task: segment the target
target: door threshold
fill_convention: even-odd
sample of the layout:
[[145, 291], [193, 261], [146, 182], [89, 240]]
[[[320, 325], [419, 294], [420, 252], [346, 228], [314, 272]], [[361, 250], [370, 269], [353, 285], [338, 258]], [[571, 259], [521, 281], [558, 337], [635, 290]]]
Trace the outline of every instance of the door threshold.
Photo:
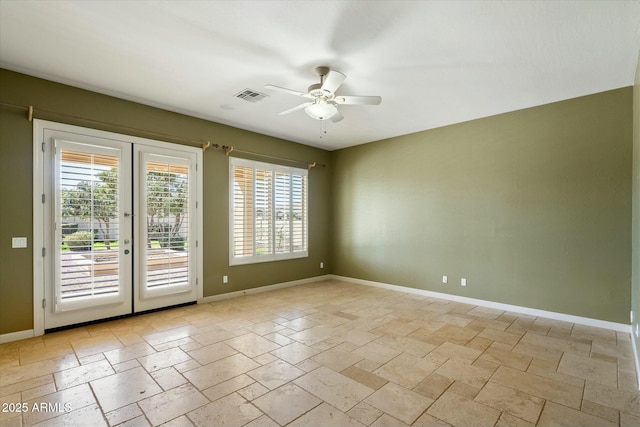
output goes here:
[[86, 326], [103, 323], [111, 321], [123, 319], [151, 313], [156, 312], [197, 304], [197, 301], [191, 301], [193, 302], [188, 302], [165, 307], [157, 308], [139, 312], [126, 314], [102, 319], [62, 326], [60, 327], [45, 329], [45, 334], [63, 331]]

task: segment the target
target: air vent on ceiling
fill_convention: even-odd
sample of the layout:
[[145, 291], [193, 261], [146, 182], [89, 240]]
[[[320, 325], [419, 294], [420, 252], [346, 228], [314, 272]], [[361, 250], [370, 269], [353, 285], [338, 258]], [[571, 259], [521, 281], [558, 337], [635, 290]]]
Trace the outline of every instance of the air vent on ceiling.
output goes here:
[[249, 89], [245, 89], [234, 95], [236, 97], [244, 100], [250, 102], [254, 103], [259, 101], [269, 96], [265, 94], [254, 90]]

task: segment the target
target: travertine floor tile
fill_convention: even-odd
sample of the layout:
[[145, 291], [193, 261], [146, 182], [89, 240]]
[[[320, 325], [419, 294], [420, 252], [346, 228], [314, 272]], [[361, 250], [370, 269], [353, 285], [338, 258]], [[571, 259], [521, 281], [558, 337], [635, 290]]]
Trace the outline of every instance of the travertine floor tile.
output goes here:
[[136, 403], [134, 403], [106, 413], [105, 412], [105, 416], [110, 426], [114, 426], [143, 415], [142, 411]]
[[323, 365], [337, 372], [341, 371], [355, 364], [364, 358], [364, 357], [345, 351], [333, 348], [312, 357], [311, 360]]
[[388, 383], [366, 399], [365, 402], [394, 417], [408, 424], [413, 423], [433, 402], [433, 400], [412, 391], [403, 387], [392, 383]]
[[400, 354], [401, 351], [388, 347], [376, 341], [373, 341], [355, 350], [353, 353], [357, 355], [378, 363], [383, 364], [389, 361]]
[[586, 381], [584, 391], [584, 399], [605, 406], [617, 409], [622, 412], [628, 412], [635, 415], [640, 416], [640, 397], [638, 392], [631, 392], [618, 389], [590, 381]]
[[565, 353], [561, 360], [558, 368], [558, 372], [596, 382], [613, 387], [617, 387], [617, 364], [576, 354], [570, 353]]
[[377, 390], [389, 381], [368, 371], [362, 369], [355, 366], [351, 366], [340, 372], [342, 374], [372, 389]]
[[[23, 415], [23, 421], [25, 425], [31, 425], [42, 422], [63, 414], [67, 411], [74, 411], [96, 403], [95, 399], [88, 384], [83, 384], [41, 397], [31, 401], [25, 402], [28, 409]], [[34, 409], [34, 405], [39, 409]]]
[[297, 385], [303, 388], [338, 409], [345, 412], [350, 409], [370, 395], [374, 390], [345, 376], [325, 367], [321, 367], [293, 381]]
[[438, 368], [439, 364], [429, 359], [424, 359], [404, 353], [402, 353], [373, 372], [374, 374], [407, 388], [411, 389], [426, 378], [428, 375]]
[[563, 426], [590, 427], [614, 427], [619, 424], [608, 421], [552, 402], [547, 402], [541, 415], [538, 425], [542, 427]]
[[175, 418], [194, 409], [209, 403], [209, 400], [205, 397], [194, 387], [190, 384], [185, 384], [140, 401], [139, 400], [138, 404], [153, 425], [158, 425]]
[[125, 372], [116, 374], [111, 376], [95, 380], [90, 383], [93, 390], [103, 411], [108, 412], [113, 410], [162, 392], [162, 390], [156, 383], [148, 373], [141, 368], [136, 368]]
[[255, 382], [252, 378], [247, 375], [242, 374], [223, 382], [206, 389], [203, 392], [204, 395], [212, 401], [218, 400], [220, 398], [231, 394]]
[[532, 423], [536, 423], [544, 404], [544, 400], [517, 390], [488, 381], [486, 385], [475, 398], [475, 401], [498, 410], [506, 412], [516, 417], [523, 419]]
[[500, 415], [500, 411], [481, 404], [469, 399], [463, 397], [455, 393], [445, 392], [427, 411], [428, 414], [445, 421], [456, 426], [494, 426]]
[[526, 373], [510, 368], [501, 366], [491, 378], [492, 381], [524, 392], [545, 399], [554, 401], [573, 408], [579, 408], [582, 397], [582, 389], [574, 386]]
[[256, 357], [260, 355], [280, 348], [280, 346], [272, 341], [253, 333], [249, 333], [224, 341], [225, 344], [251, 358]]
[[480, 359], [491, 361], [523, 371], [526, 371], [533, 358], [521, 354], [490, 347], [484, 351], [484, 352], [480, 357]]
[[[541, 425], [575, 426], [586, 425], [633, 427], [640, 425], [640, 398], [629, 334], [421, 296], [332, 280], [326, 280], [243, 297], [149, 313], [0, 345], [0, 403], [23, 402], [28, 406], [45, 404], [50, 411], [0, 412], [0, 427], [40, 425], [135, 427], [147, 426], [182, 427], [205, 426], [271, 427], [296, 426], [362, 426], [375, 427], [478, 426], [511, 427]], [[64, 412], [65, 402], [72, 406]]]
[[439, 375], [455, 381], [459, 381], [474, 387], [479, 388], [483, 387], [494, 372], [455, 359], [451, 359], [435, 370], [435, 373]]
[[122, 363], [140, 357], [149, 355], [155, 353], [155, 349], [145, 342], [141, 342], [123, 347], [117, 349], [104, 352], [106, 358], [112, 365]]
[[347, 415], [357, 420], [365, 425], [369, 425], [383, 415], [383, 412], [376, 408], [366, 403], [361, 402], [347, 412]]
[[288, 425], [288, 427], [305, 427], [312, 426], [335, 427], [364, 427], [364, 424], [361, 423], [326, 403], [321, 404]]
[[298, 342], [294, 342], [290, 344], [273, 351], [270, 353], [287, 362], [294, 365], [317, 354], [321, 352], [321, 351], [307, 346], [304, 344]]
[[137, 359], [140, 363], [148, 372], [152, 372], [184, 362], [191, 360], [188, 354], [187, 354], [178, 348], [170, 348], [170, 349], [151, 354], [146, 356], [140, 357]]
[[102, 353], [114, 349], [123, 347], [123, 345], [111, 332], [88, 338], [84, 338], [71, 341], [74, 350], [77, 357], [80, 358], [98, 353]]
[[256, 399], [253, 403], [256, 406], [271, 418], [280, 424], [285, 425], [322, 403], [321, 400], [294, 384], [288, 383]]
[[114, 371], [106, 360], [99, 362], [80, 366], [61, 371], [55, 373], [54, 377], [58, 390], [60, 390], [71, 387], [114, 374]]
[[264, 386], [272, 390], [277, 388], [305, 374], [305, 372], [282, 360], [279, 359], [248, 372], [247, 375], [259, 382]]
[[94, 404], [57, 416], [56, 417], [34, 425], [37, 426], [53, 426], [76, 427], [84, 427], [88, 426], [97, 427], [108, 427], [108, 426], [98, 405]]
[[237, 353], [238, 351], [232, 348], [226, 344], [221, 342], [220, 342], [205, 346], [195, 350], [188, 351], [188, 355], [203, 365], [222, 359]]
[[466, 361], [471, 362], [478, 358], [482, 353], [483, 351], [472, 348], [466, 347], [462, 345], [452, 343], [447, 341], [437, 347], [432, 353], [438, 354], [443, 356], [447, 358], [457, 359], [461, 359]]
[[256, 368], [261, 366], [245, 356], [241, 354], [236, 354], [226, 358], [197, 368], [186, 372], [183, 375], [193, 384], [199, 389], [203, 390]]
[[241, 396], [236, 393], [229, 395], [192, 411], [186, 415], [197, 427], [240, 427], [261, 416], [262, 412], [248, 402]]

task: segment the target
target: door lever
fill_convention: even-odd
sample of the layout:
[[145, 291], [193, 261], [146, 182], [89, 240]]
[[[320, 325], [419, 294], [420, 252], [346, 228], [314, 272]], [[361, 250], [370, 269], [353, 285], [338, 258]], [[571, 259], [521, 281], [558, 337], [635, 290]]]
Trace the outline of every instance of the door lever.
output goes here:
[[125, 212], [124, 215], [124, 217], [134, 217], [135, 215], [128, 212]]

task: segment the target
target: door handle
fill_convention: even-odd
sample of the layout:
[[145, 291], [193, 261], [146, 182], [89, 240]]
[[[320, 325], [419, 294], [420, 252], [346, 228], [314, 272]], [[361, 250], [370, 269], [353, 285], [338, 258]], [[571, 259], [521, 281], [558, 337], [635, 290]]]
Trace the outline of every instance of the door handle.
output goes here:
[[125, 212], [124, 215], [124, 217], [134, 217], [135, 215], [131, 213], [127, 212]]

